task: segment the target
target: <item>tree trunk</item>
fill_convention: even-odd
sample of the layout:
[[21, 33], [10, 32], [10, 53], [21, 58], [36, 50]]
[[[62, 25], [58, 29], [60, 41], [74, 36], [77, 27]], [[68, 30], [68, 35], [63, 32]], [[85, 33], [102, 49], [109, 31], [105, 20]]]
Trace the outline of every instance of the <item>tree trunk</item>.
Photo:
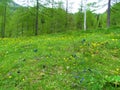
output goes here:
[[81, 0], [81, 8], [80, 10], [82, 13], [83, 9], [83, 0]]
[[3, 32], [2, 34], [3, 30], [3, 18], [4, 14], [2, 12], [1, 17], [2, 21], [1, 22], [1, 38], [3, 36]]
[[107, 26], [109, 29], [110, 25], [110, 12], [111, 4], [111, 0], [108, 0], [108, 4], [107, 17]]
[[38, 14], [39, 10], [39, 4], [38, 0], [37, 0], [36, 13], [36, 19], [35, 32], [35, 36], [38, 35], [38, 16], [39, 12]]
[[84, 2], [84, 31], [86, 31], [86, 0]]
[[54, 32], [55, 34], [55, 25], [54, 12], [54, 0], [52, 0], [51, 5], [52, 5], [51, 16], [51, 21], [52, 19], [51, 24], [51, 32]]
[[66, 22], [65, 26], [67, 29], [68, 25], [68, 0], [66, 0]]
[[2, 30], [1, 35], [2, 33], [2, 38], [6, 37], [5, 36], [5, 32], [6, 24], [6, 8], [7, 10], [6, 4], [4, 8], [3, 19], [3, 23]]
[[22, 33], [21, 33], [23, 37], [24, 29], [24, 24], [22, 20], [22, 27], [21, 25], [22, 29]]
[[18, 21], [17, 23], [17, 27], [16, 27], [19, 34], [18, 27]]
[[29, 21], [27, 21], [30, 19], [28, 15], [28, 19], [26, 22], [26, 28], [28, 32], [29, 30]]

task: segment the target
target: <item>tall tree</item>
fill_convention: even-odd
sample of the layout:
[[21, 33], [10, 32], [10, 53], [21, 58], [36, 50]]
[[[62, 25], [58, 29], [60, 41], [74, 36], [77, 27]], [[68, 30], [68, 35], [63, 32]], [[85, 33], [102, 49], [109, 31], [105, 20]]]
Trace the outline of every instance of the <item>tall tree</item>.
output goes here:
[[84, 0], [84, 29], [86, 32], [86, 4], [87, 0]]
[[5, 34], [6, 30], [6, 26], [7, 16], [8, 12], [7, 14], [8, 8], [9, 5], [10, 7], [10, 1], [13, 1], [11, 0], [1, 0], [1, 2], [0, 2], [2, 5], [2, 12], [0, 12], [2, 16], [0, 17], [2, 17], [1, 24], [1, 34], [2, 38], [4, 38], [6, 33]]
[[1, 28], [2, 26], [1, 31], [1, 35], [3, 39], [5, 36], [6, 23], [6, 17], [7, 5], [7, 0], [4, 0], [3, 2], [2, 0], [3, 6], [2, 19], [2, 23]]
[[111, 0], [108, 0], [108, 4], [107, 17], [107, 27], [110, 27], [110, 12], [111, 4]]
[[38, 21], [39, 23], [38, 19], [39, 9], [39, 1], [37, 0], [36, 1], [37, 5], [36, 3], [36, 22], [35, 31], [35, 35], [38, 35]]
[[66, 22], [65, 26], [67, 29], [68, 23], [68, 0], [66, 0]]
[[82, 13], [83, 9], [83, 0], [81, 0], [81, 5], [80, 10]]
[[119, 26], [120, 28], [120, 19], [119, 18], [120, 14], [119, 10], [120, 12], [120, 3], [118, 3], [114, 5], [113, 6], [111, 9], [111, 25], [114, 26]]
[[54, 11], [55, 1], [53, 0], [51, 2], [52, 7], [51, 12], [51, 31], [54, 32], [55, 32], [55, 28], [56, 22], [55, 23], [56, 20], [54, 18]]

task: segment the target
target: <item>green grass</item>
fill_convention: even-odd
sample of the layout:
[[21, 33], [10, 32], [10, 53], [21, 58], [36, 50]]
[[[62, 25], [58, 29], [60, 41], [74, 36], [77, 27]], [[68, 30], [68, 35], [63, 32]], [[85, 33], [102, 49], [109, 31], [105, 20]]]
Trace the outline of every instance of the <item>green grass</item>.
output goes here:
[[85, 32], [81, 31], [70, 31], [66, 33], [53, 34], [47, 35], [43, 35], [35, 37], [12, 38], [8, 38], [0, 39], [0, 90], [120, 90], [120, 29], [112, 29], [108, 30], [93, 30]]

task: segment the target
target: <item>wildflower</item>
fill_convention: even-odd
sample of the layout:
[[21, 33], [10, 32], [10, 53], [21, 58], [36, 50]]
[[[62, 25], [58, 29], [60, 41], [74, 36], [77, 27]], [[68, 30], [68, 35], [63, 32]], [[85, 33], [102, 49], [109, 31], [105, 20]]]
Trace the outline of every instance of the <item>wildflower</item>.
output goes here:
[[81, 84], [84, 80], [84, 79], [83, 77], [80, 81]]
[[9, 78], [12, 78], [12, 76], [9, 76]]
[[67, 66], [66, 68], [69, 69], [71, 67]]
[[117, 41], [119, 39], [112, 39], [112, 41]]
[[92, 43], [93, 47], [96, 47], [98, 45], [96, 43]]
[[86, 40], [84, 39], [80, 42], [83, 44], [84, 44]]
[[96, 55], [92, 54], [91, 56], [94, 57]]
[[117, 68], [116, 71], [119, 71], [119, 68]]
[[115, 39], [112, 39], [112, 41], [115, 41]]

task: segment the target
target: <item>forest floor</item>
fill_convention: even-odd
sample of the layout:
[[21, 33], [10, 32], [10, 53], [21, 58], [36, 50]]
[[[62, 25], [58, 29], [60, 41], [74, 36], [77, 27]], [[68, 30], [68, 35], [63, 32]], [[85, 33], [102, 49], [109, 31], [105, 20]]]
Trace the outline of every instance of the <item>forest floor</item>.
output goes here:
[[120, 90], [120, 29], [111, 29], [107, 30], [93, 30], [84, 32], [82, 31], [70, 31], [66, 33], [59, 33], [55, 34], [43, 35], [35, 37], [10, 38], [8, 38], [0, 39], [0, 90]]

